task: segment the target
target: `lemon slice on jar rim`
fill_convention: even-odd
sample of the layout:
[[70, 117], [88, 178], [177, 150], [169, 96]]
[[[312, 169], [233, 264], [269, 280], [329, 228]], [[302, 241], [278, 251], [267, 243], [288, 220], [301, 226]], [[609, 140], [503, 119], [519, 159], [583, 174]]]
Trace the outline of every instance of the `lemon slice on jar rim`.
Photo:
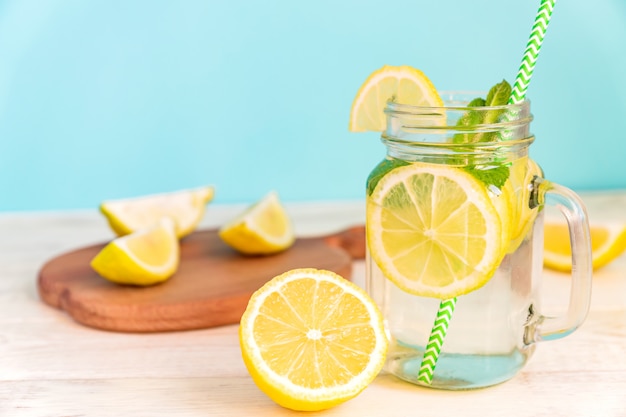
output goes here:
[[419, 70], [410, 66], [390, 66], [386, 65], [370, 74], [368, 78], [362, 84], [353, 101], [350, 114], [349, 130], [353, 132], [378, 131], [384, 131], [386, 124], [384, 110], [389, 100], [408, 105], [431, 107], [440, 107], [444, 104], [432, 82]]

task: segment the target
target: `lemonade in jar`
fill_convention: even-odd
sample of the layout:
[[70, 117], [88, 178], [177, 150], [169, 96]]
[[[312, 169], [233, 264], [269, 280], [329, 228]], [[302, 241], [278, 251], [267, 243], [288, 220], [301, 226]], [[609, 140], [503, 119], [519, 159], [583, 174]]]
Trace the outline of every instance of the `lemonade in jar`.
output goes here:
[[[386, 156], [371, 172], [366, 183], [367, 290], [382, 311], [390, 343], [385, 370], [406, 381], [441, 389], [469, 389], [493, 385], [510, 379], [525, 365], [539, 341], [558, 338], [570, 333], [583, 322], [589, 307], [591, 273], [589, 232], [585, 210], [579, 198], [570, 190], [544, 179], [541, 168], [529, 156], [529, 148], [535, 139], [530, 130], [532, 118], [529, 101], [507, 105], [512, 88], [503, 80], [486, 93], [438, 92], [425, 75], [412, 67], [386, 67], [373, 73], [363, 85], [353, 104], [350, 126], [352, 131], [382, 130], [381, 139], [386, 148]], [[542, 314], [541, 295], [543, 208], [545, 204], [557, 206], [567, 218], [572, 242], [572, 252], [578, 266], [573, 275], [569, 309], [562, 317], [547, 317]]]

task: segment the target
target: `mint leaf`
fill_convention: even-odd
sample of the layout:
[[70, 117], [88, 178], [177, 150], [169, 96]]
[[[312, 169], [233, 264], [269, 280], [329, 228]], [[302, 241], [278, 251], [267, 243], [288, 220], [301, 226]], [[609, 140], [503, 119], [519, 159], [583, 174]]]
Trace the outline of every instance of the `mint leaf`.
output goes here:
[[[475, 111], [469, 110], [465, 114], [461, 116], [457, 122], [457, 127], [471, 127], [481, 123], [482, 119], [481, 114]], [[454, 143], [470, 143], [474, 142], [473, 137], [477, 134], [471, 133], [458, 133], [454, 135], [453, 140]], [[468, 107], [482, 107], [486, 105], [485, 99], [479, 97], [472, 100], [468, 105]]]
[[[502, 81], [491, 88], [487, 96], [486, 103], [487, 106], [502, 106], [507, 104], [512, 91], [510, 84], [505, 80]], [[484, 113], [482, 123], [485, 124], [492, 124], [497, 122], [505, 111], [504, 109], [498, 109], [496, 110], [489, 110]], [[479, 133], [476, 141], [481, 142], [493, 142], [501, 140], [499, 132], [485, 132], [480, 134]]]
[[411, 164], [410, 162], [402, 160], [396, 159], [385, 159], [377, 165], [374, 169], [370, 174], [367, 180], [367, 196], [371, 195], [379, 181], [385, 175], [390, 171], [398, 167]]
[[493, 86], [489, 91], [486, 100], [486, 106], [499, 106], [507, 104], [511, 94], [512, 90], [511, 85], [505, 80], [501, 80], [503, 81]]
[[[469, 103], [467, 107], [501, 106], [507, 104], [513, 87], [505, 80], [493, 86], [489, 91], [486, 99], [476, 98]], [[482, 124], [486, 125], [496, 123], [504, 112], [504, 109], [497, 109], [480, 112], [469, 110], [457, 121], [457, 127], [460, 130], [465, 127], [470, 128], [477, 125]], [[477, 133], [458, 133], [453, 136], [453, 143], [465, 143], [488, 142], [501, 140], [498, 132], [479, 132]]]
[[[457, 121], [457, 130], [472, 130], [478, 125], [490, 125], [498, 122], [505, 110], [498, 109], [479, 112], [471, 109], [471, 107], [500, 106], [507, 104], [512, 90], [511, 86], [505, 79], [490, 89], [485, 99], [476, 98], [469, 103], [467, 112]], [[482, 164], [476, 164], [474, 157], [468, 156], [462, 168], [488, 187], [493, 186], [500, 188], [504, 185], [510, 174], [509, 164], [496, 160]], [[456, 144], [484, 142], [496, 142], [501, 140], [500, 132], [488, 132], [462, 133], [455, 134], [452, 140]], [[456, 163], [459, 158], [453, 156], [449, 159], [451, 164]]]
[[496, 164], [492, 165], [472, 165], [463, 167], [464, 170], [482, 182], [487, 186], [493, 185], [498, 188], [503, 187], [509, 176], [510, 172], [508, 164]]

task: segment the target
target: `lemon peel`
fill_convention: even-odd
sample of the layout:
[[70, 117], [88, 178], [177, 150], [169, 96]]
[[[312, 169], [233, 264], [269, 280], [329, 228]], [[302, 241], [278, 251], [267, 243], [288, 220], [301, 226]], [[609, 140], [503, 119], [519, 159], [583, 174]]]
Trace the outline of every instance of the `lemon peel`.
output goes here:
[[280, 252], [290, 247], [295, 241], [293, 226], [288, 214], [275, 191], [271, 191], [254, 204], [248, 207], [240, 214], [222, 226], [219, 230], [219, 235], [223, 241], [236, 250], [246, 255], [265, 255]]
[[175, 233], [175, 223], [169, 218], [161, 218], [155, 225], [112, 240], [92, 259], [90, 265], [99, 275], [108, 280], [116, 283], [143, 286], [152, 285], [169, 279], [178, 269], [180, 258], [179, 242]]

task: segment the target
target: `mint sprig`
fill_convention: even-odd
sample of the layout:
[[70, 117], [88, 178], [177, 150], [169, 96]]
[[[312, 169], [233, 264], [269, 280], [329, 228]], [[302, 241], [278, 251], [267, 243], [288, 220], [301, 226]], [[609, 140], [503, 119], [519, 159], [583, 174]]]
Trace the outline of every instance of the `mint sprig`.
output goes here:
[[[504, 112], [504, 109], [495, 109], [479, 112], [470, 109], [458, 119], [456, 127], [460, 130], [472, 130], [473, 127], [480, 124], [485, 125], [496, 123]], [[468, 103], [467, 107], [492, 107], [506, 105], [512, 90], [510, 85], [505, 79], [503, 81], [493, 86], [488, 93], [486, 99], [479, 97], [474, 99]], [[498, 132], [479, 132], [475, 133], [457, 133], [453, 138], [453, 143], [471, 143], [496, 141], [500, 139]]]
[[[467, 128], [471, 131], [471, 127], [481, 123], [482, 121], [482, 116], [480, 112], [471, 110], [469, 110], [464, 114], [463, 114], [457, 122], [457, 127], [461, 128], [462, 127]], [[453, 143], [472, 143], [477, 141], [473, 139], [478, 135], [474, 133], [456, 133], [453, 138]], [[479, 97], [472, 100], [466, 107], [484, 107], [486, 104], [486, 100]]]
[[[473, 132], [475, 126], [481, 124], [487, 125], [497, 123], [505, 111], [504, 109], [495, 109], [479, 112], [470, 108], [475, 107], [493, 107], [506, 105], [512, 90], [510, 84], [505, 80], [493, 86], [489, 91], [486, 98], [477, 97], [466, 106], [470, 109], [457, 120], [457, 130], [466, 130], [467, 133], [456, 133], [451, 141], [455, 144], [468, 144], [496, 142], [501, 140], [500, 133], [496, 131]], [[500, 188], [504, 186], [510, 174], [510, 163], [507, 163], [505, 158], [496, 156], [487, 162], [477, 162], [471, 146], [466, 148], [454, 146], [454, 149], [468, 154], [451, 155], [446, 157], [446, 164], [459, 166], [488, 187], [494, 186]], [[371, 194], [381, 178], [395, 168], [411, 163], [400, 159], [385, 159], [371, 172], [367, 182], [367, 194]]]
[[[476, 98], [468, 104], [469, 110], [457, 121], [457, 129], [470, 131], [477, 125], [484, 125], [486, 129], [491, 124], [497, 123], [505, 111], [504, 109], [494, 109], [480, 112], [470, 109], [474, 107], [493, 107], [507, 105], [512, 89], [506, 79], [493, 86], [489, 91], [486, 98]], [[475, 163], [475, 156], [470, 156], [462, 168], [487, 186], [491, 185], [501, 188], [507, 180], [510, 173], [509, 164], [505, 162], [504, 158], [496, 158], [488, 163]], [[469, 143], [467, 144], [479, 143], [496, 142], [501, 140], [500, 131], [487, 131], [472, 133], [456, 133], [453, 138], [453, 143], [458, 144]]]
[[[510, 84], [505, 79], [502, 82], [497, 84], [490, 89], [486, 99], [486, 106], [502, 106], [507, 104], [512, 91]], [[485, 124], [490, 124], [497, 123], [505, 111], [505, 109], [493, 109], [485, 112], [482, 123]], [[486, 132], [484, 133], [479, 133], [477, 142], [489, 142], [501, 140], [499, 132]]]

